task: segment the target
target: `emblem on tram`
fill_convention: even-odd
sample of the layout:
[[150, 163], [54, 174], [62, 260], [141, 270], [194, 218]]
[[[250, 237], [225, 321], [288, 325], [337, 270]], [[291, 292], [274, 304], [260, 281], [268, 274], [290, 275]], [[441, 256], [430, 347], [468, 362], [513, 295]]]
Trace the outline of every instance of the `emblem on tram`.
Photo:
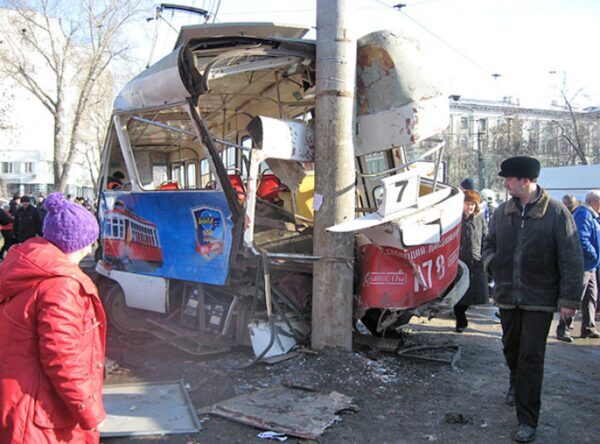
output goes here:
[[224, 220], [223, 213], [217, 209], [205, 206], [202, 206], [190, 209], [194, 219], [194, 223], [196, 234], [196, 251], [201, 255], [209, 259], [222, 253], [224, 249], [224, 240], [225, 232], [223, 226]]

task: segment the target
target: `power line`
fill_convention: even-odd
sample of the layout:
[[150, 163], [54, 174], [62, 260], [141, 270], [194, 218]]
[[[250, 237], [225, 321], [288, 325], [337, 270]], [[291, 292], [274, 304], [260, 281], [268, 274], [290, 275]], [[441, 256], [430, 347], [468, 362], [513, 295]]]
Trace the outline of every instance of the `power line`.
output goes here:
[[435, 33], [419, 22], [404, 12], [400, 10], [399, 12], [407, 18], [423, 29], [455, 52], [488, 75], [492, 75], [492, 73], [467, 55]]
[[380, 0], [370, 0], [376, 3], [383, 5], [389, 8], [393, 9], [402, 14], [407, 18], [448, 47], [482, 71], [488, 75], [492, 75], [492, 73], [470, 57], [448, 42], [434, 32], [418, 21], [404, 12], [403, 9], [406, 7], [416, 6], [427, 3], [431, 3], [440, 0], [426, 0], [412, 4], [399, 3], [393, 6]]
[[224, 13], [220, 14], [224, 16], [237, 15], [250, 15], [254, 14], [255, 15], [257, 14], [264, 15], [266, 11], [270, 14], [294, 13], [307, 12], [316, 12], [316, 8], [311, 8], [307, 9], [297, 9], [275, 10], [261, 11], [257, 10], [236, 12]]

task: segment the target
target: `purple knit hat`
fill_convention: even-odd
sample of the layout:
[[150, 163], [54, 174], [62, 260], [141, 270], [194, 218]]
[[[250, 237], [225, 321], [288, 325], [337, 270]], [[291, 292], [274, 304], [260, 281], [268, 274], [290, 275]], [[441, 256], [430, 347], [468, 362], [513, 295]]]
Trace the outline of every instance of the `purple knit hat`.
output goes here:
[[44, 200], [44, 205], [48, 212], [44, 220], [43, 227], [43, 237], [55, 245], [65, 253], [70, 253], [81, 249], [93, 243], [98, 238], [99, 232], [99, 227], [95, 216], [89, 211], [81, 205], [67, 201], [64, 197], [63, 193], [52, 193]]

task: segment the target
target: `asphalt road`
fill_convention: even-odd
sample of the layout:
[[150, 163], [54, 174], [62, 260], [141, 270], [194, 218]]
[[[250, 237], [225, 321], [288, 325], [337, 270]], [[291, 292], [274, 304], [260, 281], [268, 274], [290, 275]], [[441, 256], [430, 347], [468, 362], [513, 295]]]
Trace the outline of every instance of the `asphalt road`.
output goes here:
[[[107, 383], [183, 380], [188, 386], [190, 397], [196, 409], [242, 394], [290, 381], [311, 386], [322, 392], [337, 391], [353, 398], [360, 411], [341, 415], [340, 420], [325, 431], [319, 443], [409, 443], [428, 442], [451, 443], [508, 443], [516, 426], [514, 409], [503, 404], [504, 393], [508, 385], [508, 373], [501, 351], [501, 330], [493, 315], [493, 307], [482, 307], [468, 311], [469, 327], [464, 334], [455, 334], [451, 317], [428, 320], [415, 318], [406, 333], [406, 345], [460, 345], [461, 359], [457, 366], [408, 360], [392, 354], [363, 351], [350, 352], [330, 350], [317, 354], [309, 354], [272, 366], [259, 365], [248, 370], [233, 369], [251, 361], [253, 356], [249, 350], [230, 352], [213, 359], [196, 358], [145, 337], [127, 338], [113, 334], [109, 335], [108, 355], [121, 366], [108, 377]], [[600, 340], [578, 339], [572, 344], [559, 343], [552, 335], [548, 341], [541, 416], [537, 443], [596, 443], [600, 434]], [[259, 429], [213, 416], [201, 415], [202, 429], [198, 434], [102, 439], [107, 444], [137, 442], [176, 443], [265, 443], [270, 441], [258, 438]], [[307, 442], [290, 436], [287, 442]], [[556, 321], [551, 330], [553, 336]]]

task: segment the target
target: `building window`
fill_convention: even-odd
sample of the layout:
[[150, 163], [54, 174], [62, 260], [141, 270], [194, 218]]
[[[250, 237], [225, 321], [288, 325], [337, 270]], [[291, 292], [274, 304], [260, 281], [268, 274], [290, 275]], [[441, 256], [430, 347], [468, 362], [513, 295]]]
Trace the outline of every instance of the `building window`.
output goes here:
[[13, 164], [10, 162], [1, 162], [1, 170], [0, 168], [1, 173], [8, 174], [14, 173], [13, 172]]
[[479, 131], [486, 131], [487, 129], [487, 119], [479, 119]]
[[461, 117], [460, 123], [462, 131], [463, 130], [467, 130], [468, 128], [468, 118], [466, 117]]
[[378, 173], [386, 170], [387, 168], [386, 161], [384, 156], [382, 152], [374, 153], [366, 155], [365, 159], [367, 167], [367, 172], [370, 174]]
[[23, 172], [26, 173], [33, 173], [33, 162], [25, 162], [23, 165]]

